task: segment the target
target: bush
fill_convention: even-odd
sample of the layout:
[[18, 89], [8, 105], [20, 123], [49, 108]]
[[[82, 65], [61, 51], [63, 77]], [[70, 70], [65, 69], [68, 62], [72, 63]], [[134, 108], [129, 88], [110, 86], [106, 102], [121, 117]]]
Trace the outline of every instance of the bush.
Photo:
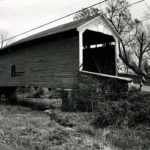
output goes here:
[[125, 104], [122, 104], [122, 102], [113, 102], [109, 103], [105, 102], [100, 102], [99, 105], [99, 111], [96, 113], [95, 114], [94, 125], [101, 127], [104, 127], [114, 125], [116, 124], [117, 126], [121, 124], [124, 120], [124, 118], [126, 114], [126, 111], [127, 113], [125, 106], [126, 108]]
[[60, 98], [60, 91], [56, 89], [50, 89], [46, 87], [38, 87], [36, 92], [34, 96], [34, 98], [51, 98], [55, 99]]
[[34, 87], [26, 86], [24, 87], [18, 87], [16, 91], [17, 97], [22, 97], [27, 98], [27, 97], [31, 98], [34, 97], [35, 93], [36, 95], [36, 91]]
[[26, 86], [24, 87], [18, 87], [17, 90], [17, 95], [18, 97], [29, 98], [52, 98], [52, 97], [54, 93], [54, 92], [53, 90], [49, 91], [49, 89], [45, 87], [40, 87], [36, 88], [31, 86]]
[[39, 98], [44, 98], [42, 97], [47, 98], [48, 98], [52, 95], [51, 94], [48, 88], [44, 87], [39, 87], [37, 90], [35, 95], [33, 96]]
[[25, 91], [23, 87], [18, 87], [16, 91], [18, 94], [22, 94], [26, 92]]
[[68, 92], [63, 92], [62, 95], [62, 107], [63, 111], [76, 111], [87, 112], [91, 112], [92, 110], [92, 95], [95, 95], [91, 92], [93, 91], [79, 90], [73, 90], [70, 95], [71, 95], [68, 99]]
[[150, 126], [150, 94], [133, 93], [134, 94], [128, 93], [128, 97], [124, 98], [120, 98], [120, 102], [118, 98], [116, 98], [116, 101], [111, 101], [106, 100], [106, 102], [99, 102], [98, 106], [99, 109], [97, 113], [95, 113], [95, 117], [93, 123], [95, 125], [101, 127], [107, 127], [105, 126], [115, 125], [119, 127], [122, 125], [126, 125], [129, 127], [134, 127], [139, 125], [140, 124], [149, 124]]

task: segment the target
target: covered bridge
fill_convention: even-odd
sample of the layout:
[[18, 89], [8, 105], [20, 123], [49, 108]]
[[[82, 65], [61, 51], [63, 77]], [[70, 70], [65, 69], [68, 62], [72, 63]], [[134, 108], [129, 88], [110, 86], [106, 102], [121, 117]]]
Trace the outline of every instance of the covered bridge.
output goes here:
[[[119, 41], [120, 37], [111, 24], [103, 15], [95, 17], [92, 17], [75, 21], [53, 28], [46, 30], [34, 35], [28, 37], [16, 42], [0, 50], [0, 87], [10, 87], [27, 86], [56, 88], [71, 89], [77, 88], [81, 85], [81, 87], [86, 87], [83, 84], [85, 80], [79, 85], [79, 81], [81, 83], [83, 78], [87, 79], [87, 77], [97, 78], [101, 84], [105, 79], [110, 81], [116, 81], [112, 83], [114, 83], [118, 82], [125, 85], [126, 89], [128, 88], [128, 83], [132, 80], [125, 78], [117, 76], [116, 61], [117, 54]], [[109, 84], [106, 85], [109, 87]]]

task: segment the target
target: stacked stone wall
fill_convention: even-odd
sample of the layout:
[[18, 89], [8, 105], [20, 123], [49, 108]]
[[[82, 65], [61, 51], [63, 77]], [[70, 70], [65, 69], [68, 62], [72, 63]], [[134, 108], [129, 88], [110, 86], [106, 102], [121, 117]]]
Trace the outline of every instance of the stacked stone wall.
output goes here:
[[115, 78], [104, 77], [102, 76], [92, 75], [84, 73], [79, 73], [78, 80], [78, 87], [75, 89], [66, 89], [62, 91], [62, 101], [63, 99], [62, 105], [63, 103], [62, 107], [64, 111], [96, 111], [98, 106], [98, 103], [102, 101], [106, 100], [106, 98], [111, 98], [111, 95], [119, 95], [128, 92], [129, 83], [128, 81]]

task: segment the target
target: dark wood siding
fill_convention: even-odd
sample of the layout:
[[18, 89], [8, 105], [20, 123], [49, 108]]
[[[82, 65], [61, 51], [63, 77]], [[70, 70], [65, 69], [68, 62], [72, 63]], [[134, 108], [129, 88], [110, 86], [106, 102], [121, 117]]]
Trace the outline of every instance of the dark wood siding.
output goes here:
[[[54, 40], [49, 39], [45, 40], [39, 40], [36, 42], [32, 43], [28, 43], [21, 46], [15, 47], [8, 53], [2, 54], [0, 56], [0, 86], [25, 86], [23, 85], [37, 86], [56, 87], [71, 88], [76, 84], [77, 80], [78, 69], [79, 61], [79, 42], [78, 35], [73, 35], [75, 36], [71, 36]], [[11, 76], [11, 69], [12, 65], [16, 65], [16, 76], [14, 77]]]

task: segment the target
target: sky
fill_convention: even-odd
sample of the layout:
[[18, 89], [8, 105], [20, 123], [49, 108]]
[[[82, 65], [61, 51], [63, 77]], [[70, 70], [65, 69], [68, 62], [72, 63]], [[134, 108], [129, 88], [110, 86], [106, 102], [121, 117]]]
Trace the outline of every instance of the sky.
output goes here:
[[[9, 37], [14, 36], [18, 34], [36, 27], [40, 25], [48, 22], [68, 14], [89, 6], [98, 2], [103, 1], [101, 0], [70, 0], [20, 0], [0, 0], [0, 31], [2, 30], [8, 32]], [[142, 19], [143, 15], [144, 17], [144, 12], [149, 11], [150, 13], [150, 0], [145, 0], [145, 1], [131, 7], [131, 13], [134, 19], [135, 18]], [[66, 21], [68, 21], [72, 19], [72, 17], [68, 18], [66, 18], [66, 19], [46, 27], [39, 30], [45, 30], [43, 29], [49, 28], [56, 25], [57, 24], [61, 24]], [[139, 1], [137, 0], [129, 0], [129, 3], [133, 3]], [[38, 30], [35, 32], [39, 32]], [[34, 33], [29, 33], [32, 34]]]

